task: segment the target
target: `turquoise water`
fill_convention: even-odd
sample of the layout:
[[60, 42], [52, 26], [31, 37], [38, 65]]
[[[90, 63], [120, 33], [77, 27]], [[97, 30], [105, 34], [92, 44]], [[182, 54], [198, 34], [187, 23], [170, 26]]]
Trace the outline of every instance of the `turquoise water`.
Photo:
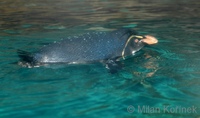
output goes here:
[[[28, 117], [41, 118], [51, 118], [88, 117], [129, 118], [160, 117], [177, 117], [200, 118], [200, 56], [200, 3], [195, 1], [176, 1], [166, 0], [161, 2], [155, 1], [117, 1], [96, 0], [96, 1], [79, 0], [66, 2], [49, 0], [48, 2], [17, 0], [14, 2], [10, 0], [0, 2], [0, 63], [0, 117], [5, 118], [9, 117], [16, 118]], [[115, 74], [110, 74], [104, 66], [98, 63], [92, 64], [77, 65], [52, 67], [24, 68], [16, 64], [19, 59], [16, 52], [17, 48], [29, 51], [33, 51], [46, 44], [60, 39], [65, 37], [79, 34], [90, 31], [108, 31], [122, 27], [134, 28], [142, 34], [151, 34], [159, 39], [159, 44], [152, 46], [143, 48], [137, 56], [123, 61], [124, 67], [121, 71]]]

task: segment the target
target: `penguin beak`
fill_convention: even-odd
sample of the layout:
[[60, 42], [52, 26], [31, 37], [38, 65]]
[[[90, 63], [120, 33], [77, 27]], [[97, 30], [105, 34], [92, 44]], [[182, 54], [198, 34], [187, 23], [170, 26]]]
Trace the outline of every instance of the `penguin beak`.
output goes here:
[[150, 45], [158, 43], [158, 40], [154, 37], [149, 35], [145, 35], [145, 37], [141, 40], [142, 42], [147, 44]]

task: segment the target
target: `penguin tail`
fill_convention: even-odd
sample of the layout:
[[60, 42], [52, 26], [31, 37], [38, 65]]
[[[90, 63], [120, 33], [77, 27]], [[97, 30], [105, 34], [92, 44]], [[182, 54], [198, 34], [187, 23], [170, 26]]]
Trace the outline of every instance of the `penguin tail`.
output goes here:
[[20, 50], [18, 48], [17, 53], [21, 61], [29, 63], [33, 63], [34, 62], [34, 58], [32, 54], [32, 53], [26, 51]]

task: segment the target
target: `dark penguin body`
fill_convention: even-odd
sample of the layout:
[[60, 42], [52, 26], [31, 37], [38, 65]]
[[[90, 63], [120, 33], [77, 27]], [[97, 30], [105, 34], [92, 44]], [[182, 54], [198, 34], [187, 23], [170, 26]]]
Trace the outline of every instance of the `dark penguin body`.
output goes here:
[[137, 51], [143, 47], [145, 45], [141, 42], [135, 42], [135, 37], [136, 33], [134, 30], [126, 29], [119, 29], [121, 30], [117, 30], [110, 32], [96, 32], [88, 33], [81, 35], [67, 38], [58, 42], [50, 44], [41, 48], [40, 50], [34, 53], [30, 53], [23, 51], [18, 51], [18, 54], [21, 59], [21, 62], [28, 64], [33, 67], [39, 65], [43, 64], [58, 63], [81, 63], [105, 60], [112, 60], [116, 61], [116, 58], [124, 57], [125, 56], [130, 55], [134, 52]]

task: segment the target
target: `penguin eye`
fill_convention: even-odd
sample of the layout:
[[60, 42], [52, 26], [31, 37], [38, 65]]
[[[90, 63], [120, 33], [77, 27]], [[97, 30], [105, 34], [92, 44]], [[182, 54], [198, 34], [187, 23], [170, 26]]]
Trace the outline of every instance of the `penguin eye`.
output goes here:
[[135, 43], [139, 43], [137, 42], [140, 40], [136, 39], [134, 41]]

